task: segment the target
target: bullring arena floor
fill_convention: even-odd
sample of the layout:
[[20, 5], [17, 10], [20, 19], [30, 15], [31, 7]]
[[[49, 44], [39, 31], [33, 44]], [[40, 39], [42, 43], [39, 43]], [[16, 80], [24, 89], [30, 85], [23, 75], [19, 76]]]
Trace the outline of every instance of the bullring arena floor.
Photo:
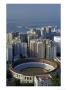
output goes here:
[[32, 75], [30, 76], [35, 75], [44, 74], [48, 72], [49, 71], [43, 68], [37, 67], [33, 67], [31, 68], [27, 68], [23, 70], [22, 71], [23, 74], [26, 75]]
[[56, 69], [57, 67], [57, 63], [54, 61], [44, 60], [44, 62], [32, 62], [22, 63], [18, 65], [15, 66], [14, 69], [15, 72], [20, 73], [24, 75], [30, 76], [29, 75], [31, 76], [38, 75], [43, 75], [52, 71]]

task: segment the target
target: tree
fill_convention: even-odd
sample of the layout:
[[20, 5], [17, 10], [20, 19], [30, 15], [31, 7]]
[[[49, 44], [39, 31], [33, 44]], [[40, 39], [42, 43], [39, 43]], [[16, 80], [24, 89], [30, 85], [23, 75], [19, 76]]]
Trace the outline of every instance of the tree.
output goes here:
[[53, 76], [52, 79], [53, 86], [60, 86], [60, 81], [61, 83], [60, 79], [60, 75], [56, 74], [58, 75]]

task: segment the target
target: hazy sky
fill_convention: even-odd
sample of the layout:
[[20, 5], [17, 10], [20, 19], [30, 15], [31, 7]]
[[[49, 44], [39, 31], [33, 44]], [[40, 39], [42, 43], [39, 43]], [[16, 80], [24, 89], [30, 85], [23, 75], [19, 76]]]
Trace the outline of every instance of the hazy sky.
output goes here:
[[7, 4], [7, 19], [10, 20], [22, 20], [24, 22], [28, 22], [26, 21], [32, 22], [30, 21], [35, 22], [45, 22], [43, 21], [48, 22], [58, 22], [59, 24], [60, 20], [60, 4]]

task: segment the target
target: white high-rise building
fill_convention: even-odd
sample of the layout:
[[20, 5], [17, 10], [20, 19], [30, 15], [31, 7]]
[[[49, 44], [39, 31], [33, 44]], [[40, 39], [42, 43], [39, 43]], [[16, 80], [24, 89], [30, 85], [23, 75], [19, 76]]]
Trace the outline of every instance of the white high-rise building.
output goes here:
[[49, 59], [53, 59], [53, 53], [54, 55], [53, 46], [50, 46], [50, 50], [49, 55], [50, 53]]
[[56, 52], [57, 56], [60, 56], [61, 54], [61, 37], [59, 36], [54, 36], [54, 42], [56, 46]]
[[37, 44], [37, 57], [40, 58], [44, 58], [45, 56], [45, 43], [42, 42], [44, 41], [38, 41]]
[[7, 40], [7, 44], [12, 44], [12, 41], [13, 37], [12, 33], [7, 33], [7, 38], [6, 36]]
[[54, 49], [54, 58], [56, 58], [56, 52], [57, 54], [56, 46], [55, 44]]
[[20, 43], [14, 43], [13, 46], [14, 58], [15, 59], [20, 57]]
[[30, 57], [31, 57], [44, 58], [45, 56], [45, 44], [43, 40], [41, 39], [34, 39], [30, 41]]
[[30, 57], [36, 57], [37, 55], [37, 46], [36, 39], [32, 40], [30, 40]]
[[23, 42], [20, 44], [20, 54], [25, 57], [27, 57], [27, 43]]
[[49, 59], [50, 55], [50, 46], [48, 44], [46, 47], [46, 58]]
[[13, 58], [13, 49], [12, 44], [8, 44], [10, 45], [7, 45], [6, 53], [6, 57], [7, 61], [12, 62]]
[[56, 56], [56, 46], [52, 45], [54, 46], [48, 44], [46, 47], [46, 58], [49, 59], [54, 59]]
[[42, 27], [41, 30], [41, 36], [43, 36], [44, 27]]
[[34, 39], [30, 41], [30, 57], [44, 58], [50, 59], [54, 59], [56, 56], [56, 47], [54, 43], [52, 43], [54, 42], [48, 39]]
[[59, 36], [54, 36], [54, 41], [58, 43], [62, 42], [61, 41], [61, 37]]
[[37, 37], [36, 33], [33, 28], [30, 28], [30, 31], [27, 31], [28, 41], [28, 46], [30, 46], [30, 41], [31, 39], [35, 39]]

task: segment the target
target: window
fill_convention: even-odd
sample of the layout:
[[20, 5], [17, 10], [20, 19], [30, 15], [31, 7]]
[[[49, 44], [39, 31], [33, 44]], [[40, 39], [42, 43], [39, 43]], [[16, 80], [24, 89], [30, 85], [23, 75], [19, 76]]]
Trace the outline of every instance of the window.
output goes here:
[[30, 77], [27, 77], [27, 81], [29, 78]]
[[30, 77], [25, 77], [25, 79], [29, 80], [33, 79]]
[[31, 76], [30, 79], [31, 81]]
[[26, 80], [26, 77], [25, 78]]
[[20, 78], [20, 75], [17, 76]]
[[15, 75], [18, 77], [18, 74]]

